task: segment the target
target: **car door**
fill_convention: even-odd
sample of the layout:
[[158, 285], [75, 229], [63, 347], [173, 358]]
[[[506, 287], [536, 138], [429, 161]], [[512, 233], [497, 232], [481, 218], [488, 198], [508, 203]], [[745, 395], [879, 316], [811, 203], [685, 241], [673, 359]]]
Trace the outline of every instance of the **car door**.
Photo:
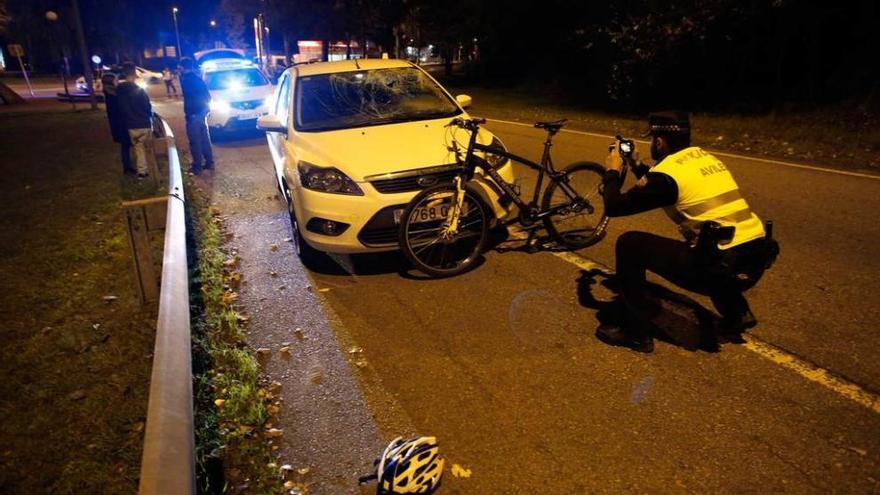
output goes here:
[[[286, 133], [276, 132], [267, 132], [267, 139], [275, 167], [277, 178], [280, 184], [283, 188], [284, 170], [286, 157], [285, 148], [285, 142], [288, 137]], [[291, 77], [289, 73], [285, 73], [279, 82], [275, 96], [274, 104], [272, 110], [279, 121], [289, 126], [290, 88]]]

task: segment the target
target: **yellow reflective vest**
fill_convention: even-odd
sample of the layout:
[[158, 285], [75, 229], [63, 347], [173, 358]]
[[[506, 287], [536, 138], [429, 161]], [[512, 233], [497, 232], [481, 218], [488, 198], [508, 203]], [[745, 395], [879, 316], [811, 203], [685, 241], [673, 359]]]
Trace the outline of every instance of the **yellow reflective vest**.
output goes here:
[[718, 245], [719, 249], [728, 249], [765, 235], [763, 223], [750, 209], [747, 203], [742, 197], [735, 181], [730, 173], [720, 160], [699, 147], [690, 147], [668, 156], [650, 170], [651, 172], [662, 173], [672, 178], [678, 187], [678, 197], [675, 204], [665, 208], [667, 215], [676, 222], [686, 239], [690, 240], [696, 238], [702, 224], [707, 221], [716, 221], [723, 226], [735, 226], [734, 238], [729, 242]]

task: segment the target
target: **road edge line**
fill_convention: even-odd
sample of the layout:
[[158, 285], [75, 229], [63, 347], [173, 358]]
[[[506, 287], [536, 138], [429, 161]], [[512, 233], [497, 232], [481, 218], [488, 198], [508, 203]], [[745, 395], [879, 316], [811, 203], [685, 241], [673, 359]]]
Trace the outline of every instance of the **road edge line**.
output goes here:
[[787, 352], [752, 335], [746, 335], [744, 347], [764, 358], [794, 372], [810, 381], [817, 383], [845, 397], [870, 409], [874, 412], [880, 414], [880, 397], [856, 384], [838, 376], [825, 369], [801, 359]]
[[[799, 164], [777, 160], [749, 156], [715, 150], [707, 148], [708, 151], [716, 155], [746, 160], [750, 160], [796, 168], [863, 178], [874, 180], [880, 180], [880, 175], [875, 175], [815, 166]], [[591, 132], [566, 129], [561, 129], [560, 132], [581, 135], [613, 139], [615, 136], [604, 134]], [[535, 126], [529, 124], [501, 119], [487, 118], [488, 121], [531, 128]], [[650, 142], [643, 140], [637, 139], [634, 141], [645, 144]]]

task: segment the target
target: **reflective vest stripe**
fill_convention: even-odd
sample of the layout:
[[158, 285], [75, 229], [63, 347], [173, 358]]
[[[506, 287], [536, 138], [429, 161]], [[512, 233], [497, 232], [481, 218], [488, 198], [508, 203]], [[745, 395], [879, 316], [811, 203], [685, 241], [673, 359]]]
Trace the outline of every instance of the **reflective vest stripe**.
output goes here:
[[716, 218], [715, 221], [738, 223], [746, 221], [752, 219], [752, 214], [749, 208], [746, 208], [735, 212], [731, 214]]
[[692, 217], [697, 217], [711, 210], [735, 201], [743, 199], [738, 189], [735, 189], [711, 198], [704, 200], [699, 203], [689, 207], [683, 208], [683, 211]]

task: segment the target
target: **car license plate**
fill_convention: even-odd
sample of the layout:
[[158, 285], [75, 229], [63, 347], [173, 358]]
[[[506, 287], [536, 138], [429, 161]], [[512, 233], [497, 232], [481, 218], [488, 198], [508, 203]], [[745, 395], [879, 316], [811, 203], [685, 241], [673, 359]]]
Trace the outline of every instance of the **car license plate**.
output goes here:
[[[451, 208], [448, 204], [433, 206], [417, 208], [412, 216], [413, 222], [411, 223], [421, 223], [445, 219], [449, 215]], [[398, 209], [394, 211], [394, 220], [395, 224], [400, 224], [404, 209]]]
[[251, 120], [256, 119], [260, 116], [260, 112], [253, 112], [249, 113], [244, 113], [239, 115], [239, 120]]

